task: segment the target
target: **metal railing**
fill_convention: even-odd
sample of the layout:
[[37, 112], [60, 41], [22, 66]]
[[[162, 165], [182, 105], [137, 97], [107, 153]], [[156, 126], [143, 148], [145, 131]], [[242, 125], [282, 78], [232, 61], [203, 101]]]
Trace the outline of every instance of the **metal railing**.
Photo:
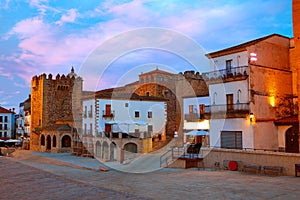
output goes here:
[[227, 112], [239, 112], [244, 111], [248, 112], [250, 110], [249, 103], [237, 103], [235, 104], [231, 104], [213, 105], [206, 105], [205, 108], [205, 113], [210, 113]]
[[229, 69], [215, 70], [217, 71], [207, 72], [202, 74], [204, 80], [208, 80], [222, 78], [240, 77], [249, 75], [249, 70], [248, 66], [242, 66], [238, 67], [233, 67]]
[[102, 114], [103, 112], [102, 117], [103, 118], [114, 118], [114, 114], [115, 116], [114, 111], [110, 111], [112, 112], [108, 113], [104, 110], [102, 110]]

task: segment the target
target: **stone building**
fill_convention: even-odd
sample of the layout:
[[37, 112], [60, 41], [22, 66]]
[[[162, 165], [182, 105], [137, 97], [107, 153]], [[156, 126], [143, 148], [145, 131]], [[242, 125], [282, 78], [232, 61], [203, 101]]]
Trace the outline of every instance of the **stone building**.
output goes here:
[[58, 75], [53, 79], [52, 74], [48, 75], [44, 74], [32, 77], [31, 94], [31, 122], [30, 145], [30, 150], [40, 151], [67, 152], [71, 152], [72, 144], [71, 142], [74, 134], [76, 133], [76, 126], [81, 127], [81, 105], [82, 83], [82, 78], [77, 76], [74, 72], [73, 66], [69, 75]]
[[[292, 48], [290, 50], [290, 63], [291, 69], [293, 72], [293, 93], [297, 98], [298, 96], [298, 102], [300, 102], [300, 78], [299, 80], [300, 72], [300, 2], [297, 0], [293, 0], [292, 3], [292, 16], [293, 28], [294, 38], [291, 39], [291, 44]], [[298, 142], [298, 150], [300, 149], [299, 144], [300, 146], [299, 137], [299, 131], [298, 131], [291, 140], [296, 141], [297, 141], [295, 145], [297, 145]], [[298, 119], [296, 119], [296, 123], [299, 127], [300, 114], [300, 110], [299, 110], [298, 115]], [[297, 108], [300, 109], [300, 106]], [[297, 129], [300, 130], [300, 128]]]
[[[196, 74], [195, 71], [187, 71], [183, 73], [175, 74], [161, 70], [157, 68], [156, 69], [145, 73], [140, 73], [138, 81], [128, 84], [120, 88], [116, 88], [116, 90], [126, 91], [128, 93], [135, 93], [141, 96], [145, 96], [162, 97], [168, 100], [167, 103], [167, 115], [166, 136], [167, 141], [173, 138], [175, 131], [182, 137], [183, 119], [183, 98], [189, 97], [197, 97], [208, 96], [208, 88], [204, 80], [198, 71]], [[182, 139], [181, 143], [184, 141]]]

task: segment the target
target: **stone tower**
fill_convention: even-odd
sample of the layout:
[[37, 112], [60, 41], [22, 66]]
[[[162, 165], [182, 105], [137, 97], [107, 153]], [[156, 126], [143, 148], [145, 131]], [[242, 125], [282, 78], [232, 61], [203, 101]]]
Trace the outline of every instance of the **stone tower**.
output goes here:
[[[290, 62], [292, 70], [296, 72], [294, 76], [294, 90], [296, 94], [298, 97], [298, 102], [300, 102], [300, 78], [299, 80], [300, 74], [300, 1], [298, 0], [293, 0], [292, 5], [292, 11], [293, 15], [292, 18], [293, 22], [293, 26], [294, 38], [293, 43], [294, 48], [292, 49], [291, 50], [291, 62]], [[298, 113], [298, 117], [300, 121], [300, 116]], [[298, 106], [299, 108], [300, 110], [300, 106]]]
[[31, 90], [31, 122], [30, 145], [31, 150], [39, 150], [39, 136], [40, 132], [44, 127], [48, 127], [54, 125], [59, 121], [61, 123], [66, 123], [72, 126], [79, 125], [80, 121], [81, 113], [81, 105], [82, 83], [82, 78], [77, 76], [74, 72], [73, 66], [70, 73], [66, 76], [64, 75], [60, 76], [58, 73], [54, 80], [51, 74], [48, 75], [48, 77], [44, 74], [32, 77]]

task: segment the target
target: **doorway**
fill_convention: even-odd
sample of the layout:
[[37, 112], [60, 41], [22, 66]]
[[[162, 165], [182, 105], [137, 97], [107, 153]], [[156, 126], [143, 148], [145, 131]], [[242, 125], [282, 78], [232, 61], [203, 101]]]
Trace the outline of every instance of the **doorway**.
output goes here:
[[299, 133], [299, 128], [295, 126], [294, 126], [290, 128], [286, 131], [285, 137], [286, 141], [286, 152], [293, 153], [299, 153], [299, 138], [298, 131]]

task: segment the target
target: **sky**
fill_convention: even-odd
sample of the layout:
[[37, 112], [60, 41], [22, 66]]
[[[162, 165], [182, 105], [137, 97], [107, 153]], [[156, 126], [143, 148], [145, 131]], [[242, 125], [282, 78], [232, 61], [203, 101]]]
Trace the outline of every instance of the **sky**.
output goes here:
[[84, 90], [96, 90], [118, 86], [138, 80], [138, 74], [158, 68], [175, 73], [193, 70], [203, 72], [209, 70], [204, 54], [236, 45], [271, 34], [276, 33], [289, 37], [293, 37], [292, 28], [292, 0], [200, 0], [196, 1], [170, 0], [111, 0], [101, 1], [91, 0], [87, 1], [79, 0], [0, 0], [0, 106], [7, 108], [14, 108], [18, 109], [19, 103], [24, 101], [30, 93], [30, 83], [33, 76], [43, 74], [69, 74], [72, 65], [77, 73], [84, 79]]

